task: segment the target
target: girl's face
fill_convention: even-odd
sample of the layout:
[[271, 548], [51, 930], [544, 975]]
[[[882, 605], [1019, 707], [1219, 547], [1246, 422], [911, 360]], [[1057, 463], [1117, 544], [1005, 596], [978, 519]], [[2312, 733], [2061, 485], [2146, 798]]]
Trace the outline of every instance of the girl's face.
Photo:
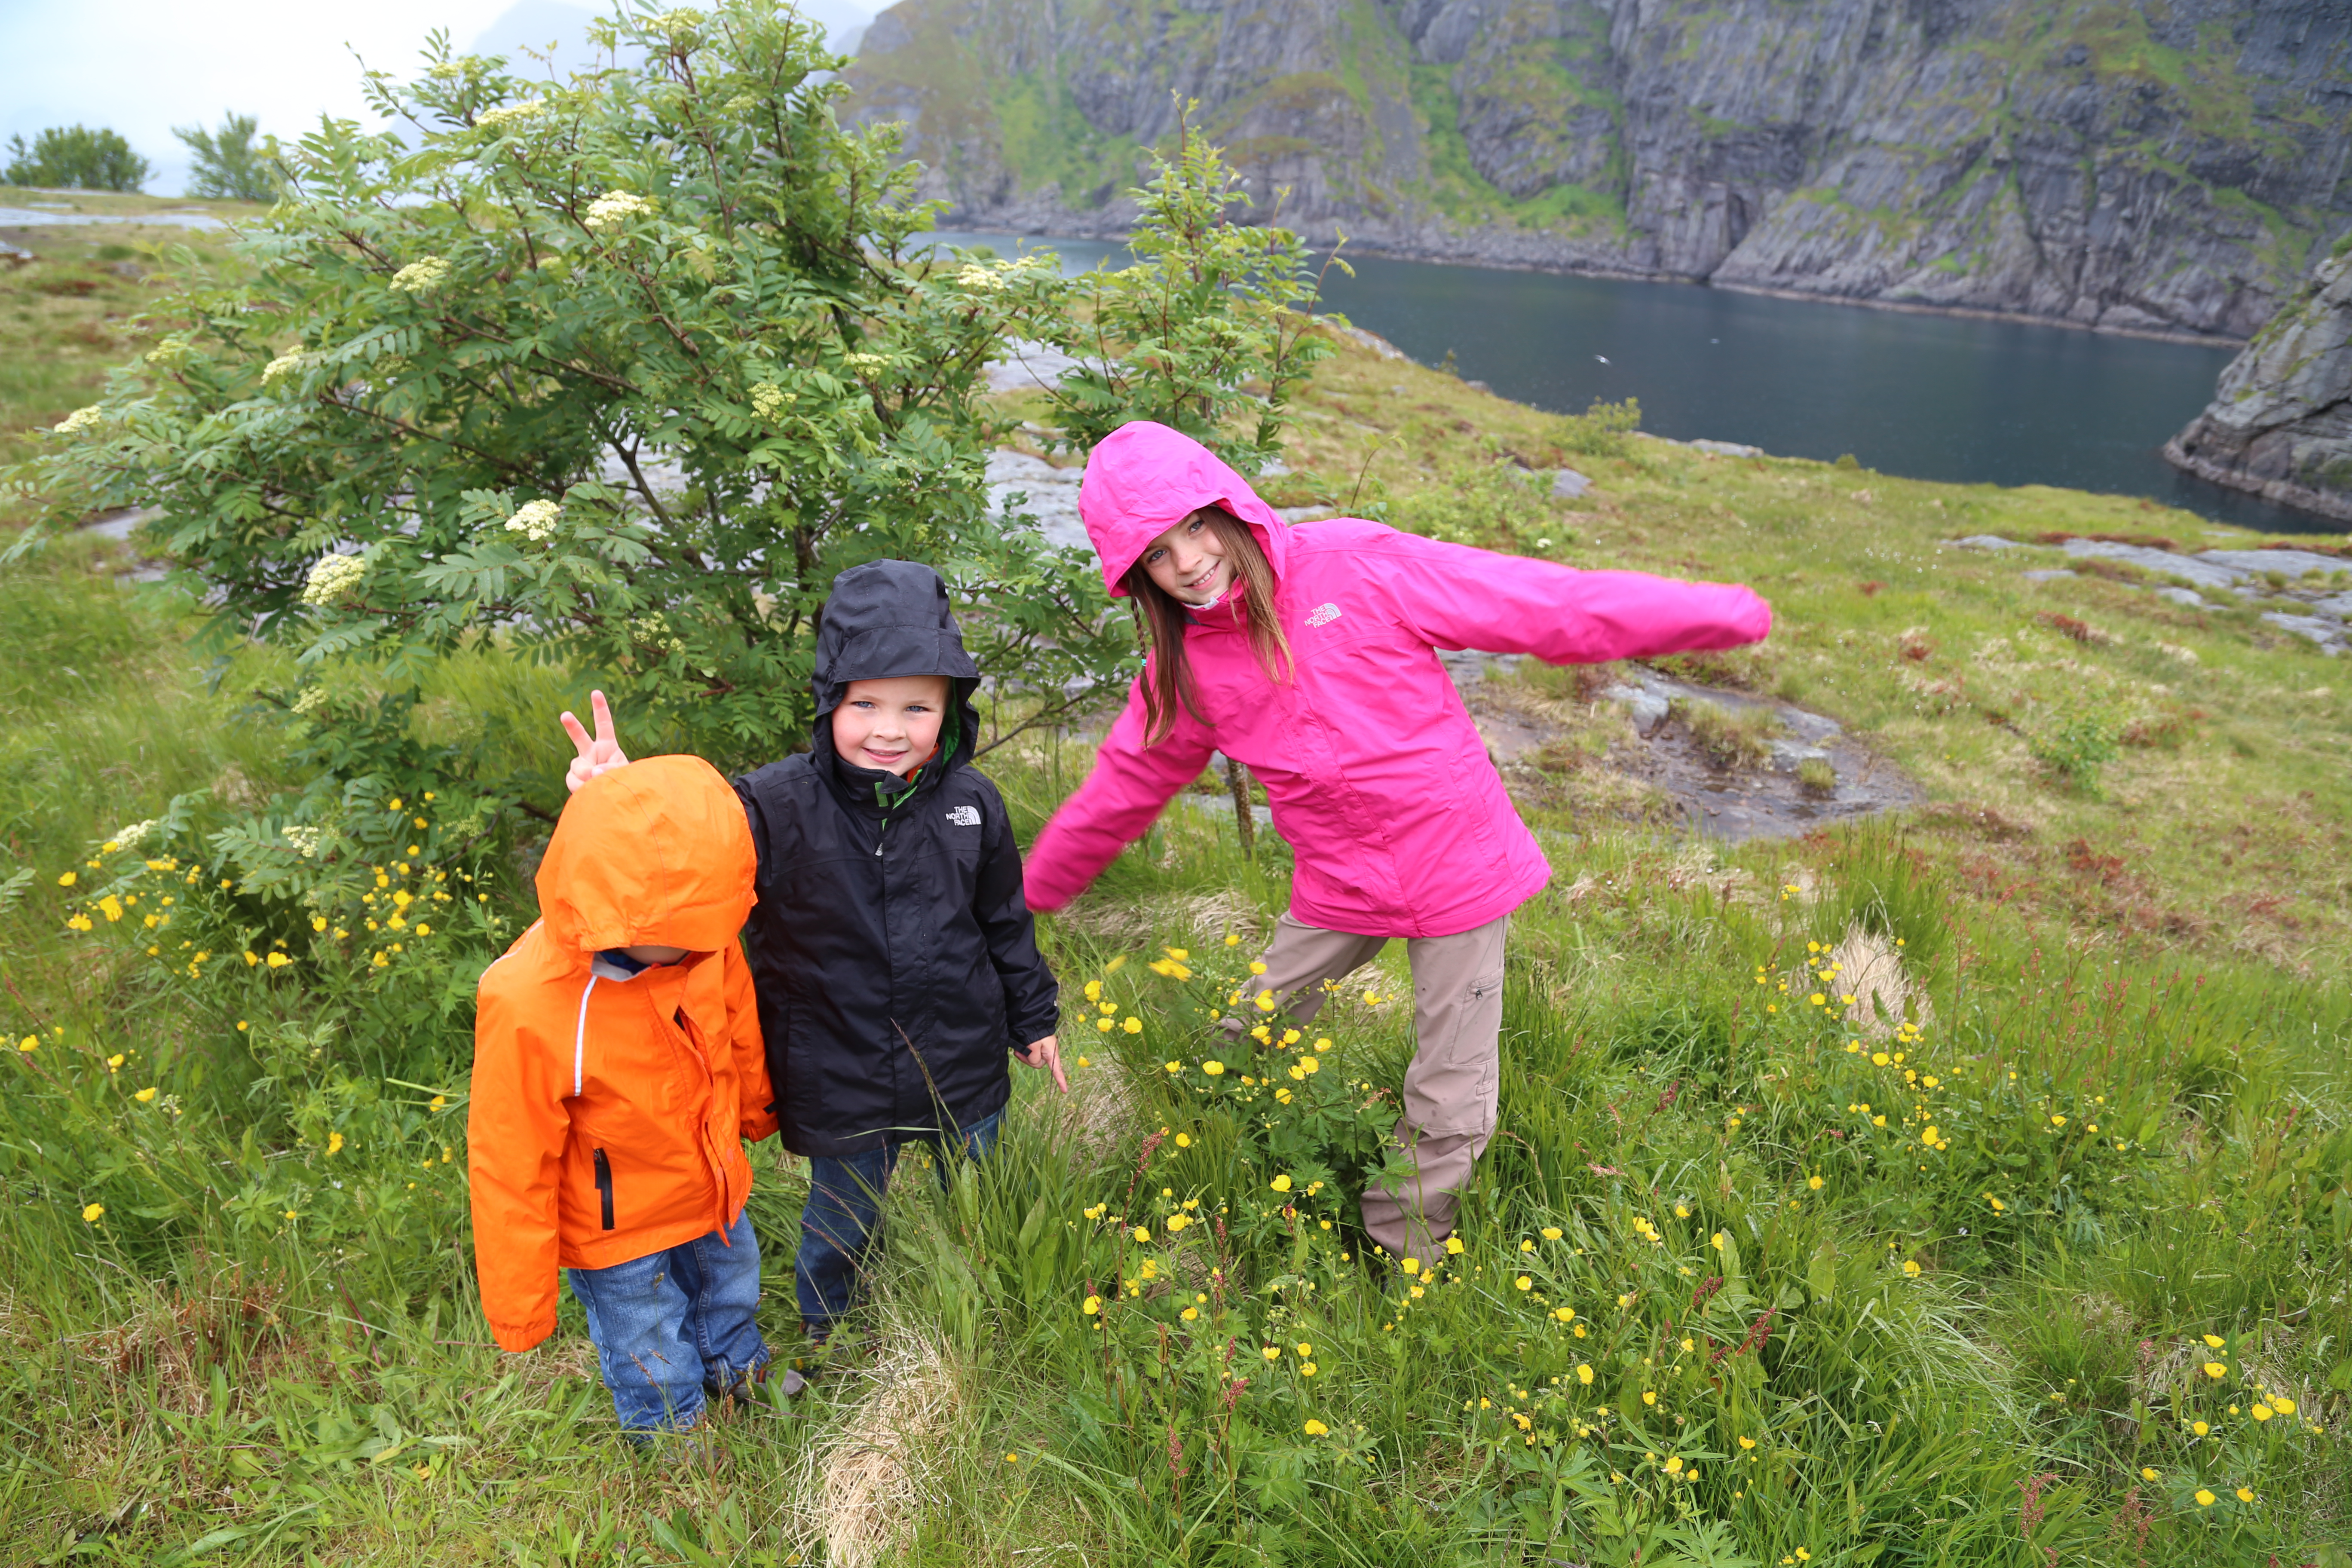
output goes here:
[[949, 681], [941, 675], [853, 680], [831, 717], [835, 754], [854, 765], [903, 776], [929, 758], [937, 746], [949, 695]]
[[1223, 543], [1203, 512], [1197, 511], [1152, 539], [1139, 560], [1154, 584], [1183, 605], [1205, 608], [1219, 602], [1234, 587], [1234, 565], [1225, 558]]

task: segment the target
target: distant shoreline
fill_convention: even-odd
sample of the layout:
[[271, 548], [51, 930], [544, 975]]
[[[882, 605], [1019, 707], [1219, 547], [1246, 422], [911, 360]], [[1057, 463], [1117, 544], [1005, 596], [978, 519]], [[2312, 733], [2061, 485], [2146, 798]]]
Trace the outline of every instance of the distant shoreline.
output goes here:
[[[1422, 248], [1385, 246], [1364, 240], [1350, 240], [1349, 245], [1359, 255], [1433, 265], [1704, 288], [1807, 303], [1850, 306], [1892, 312], [1987, 321], [2186, 345], [2241, 349], [2248, 340], [2235, 335], [2167, 329], [2106, 326], [2025, 312], [1817, 292], [1626, 268], [1465, 258]], [[1016, 235], [1031, 238], [1125, 244], [1129, 237], [1124, 231], [1058, 232], [978, 221], [967, 216], [940, 226]]]

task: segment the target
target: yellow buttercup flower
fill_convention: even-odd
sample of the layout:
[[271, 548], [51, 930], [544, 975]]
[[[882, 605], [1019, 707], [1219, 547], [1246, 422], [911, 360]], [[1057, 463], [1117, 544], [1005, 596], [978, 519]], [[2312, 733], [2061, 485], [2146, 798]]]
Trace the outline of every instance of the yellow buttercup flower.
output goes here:
[[1318, 1419], [1310, 1418], [1304, 1423], [1302, 1429], [1305, 1435], [1312, 1436], [1327, 1435], [1329, 1429], [1326, 1424]]
[[2154, 1482], [2161, 1479], [2159, 1472], [2154, 1468], [2145, 1467], [2139, 1471], [2144, 1480]]
[[134, 1092], [133, 1099], [142, 1103], [152, 1102], [157, 1097], [158, 1089], [154, 1085]]
[[2208, 1489], [2200, 1488], [2194, 1494], [2194, 1501], [2200, 1507], [2210, 1507], [2218, 1500], [2214, 1493]]
[[1094, 1315], [1099, 1312], [1102, 1303], [1100, 1296], [1089, 1295], [1082, 1302], [1082, 1312], [1087, 1315]]
[[2235, 1495], [2240, 1501], [2247, 1503], [2254, 1502], [2255, 1495], [2252, 1489], [2242, 1486], [2235, 1490]]
[[1272, 1190], [1280, 1193], [1286, 1193], [1292, 1190], [1292, 1179], [1286, 1173], [1276, 1175], [1269, 1184]]
[[2225, 1376], [2228, 1369], [2225, 1364], [2216, 1362], [2209, 1362], [2203, 1364], [2203, 1370], [2208, 1377], [2218, 1381]]
[[2210, 1348], [2218, 1350], [2223, 1347], [2226, 1342], [2222, 1337], [2210, 1333], [2201, 1336], [2204, 1343]]
[[1559, 1226], [1548, 1226], [1543, 1228], [1540, 1234], [1547, 1240], [1558, 1240], [1561, 1239], [1563, 1233]]
[[1202, 1071], [1210, 1077], [1222, 1076], [1225, 1071], [1225, 1065], [1221, 1060], [1213, 1059], [1202, 1062]]
[[90, 1203], [81, 1212], [81, 1216], [86, 1223], [96, 1224], [104, 1215], [106, 1211], [103, 1205], [97, 1203]]

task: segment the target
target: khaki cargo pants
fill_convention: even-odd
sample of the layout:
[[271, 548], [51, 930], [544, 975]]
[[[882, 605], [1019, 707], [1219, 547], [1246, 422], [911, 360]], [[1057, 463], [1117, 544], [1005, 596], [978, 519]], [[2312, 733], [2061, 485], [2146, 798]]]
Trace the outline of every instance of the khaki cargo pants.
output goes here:
[[[1369, 1237], [1393, 1255], [1432, 1259], [1453, 1228], [1460, 1194], [1496, 1126], [1506, 915], [1465, 932], [1406, 942], [1414, 991], [1416, 1050], [1402, 1084], [1402, 1114], [1393, 1131], [1397, 1146], [1413, 1158], [1414, 1176], [1396, 1187], [1373, 1186], [1361, 1198], [1362, 1223]], [[1389, 939], [1323, 931], [1284, 913], [1279, 919], [1256, 985], [1273, 992], [1279, 1007], [1303, 1026], [1320, 1010], [1328, 982], [1336, 982], [1374, 959]]]

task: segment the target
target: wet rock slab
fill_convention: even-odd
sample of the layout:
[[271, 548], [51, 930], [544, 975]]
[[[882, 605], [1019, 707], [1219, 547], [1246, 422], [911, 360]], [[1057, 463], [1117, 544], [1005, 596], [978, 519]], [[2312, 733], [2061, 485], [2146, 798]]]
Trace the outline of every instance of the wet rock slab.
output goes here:
[[[1625, 668], [1622, 679], [1598, 694], [1605, 701], [1622, 704], [1640, 743], [1612, 748], [1607, 765], [1661, 789], [1681, 806], [1690, 825], [1704, 835], [1730, 841], [1799, 837], [1833, 823], [1905, 808], [1927, 798], [1919, 785], [1846, 733], [1838, 721], [1799, 706], [1678, 679], [1636, 666]], [[1521, 663], [1521, 656], [1444, 651], [1439, 656], [1468, 702], [1498, 764], [1533, 756], [1559, 736], [1539, 722], [1482, 700], [1475, 689], [1491, 674], [1509, 674]], [[1673, 711], [1675, 701], [1715, 706], [1735, 715], [1764, 711], [1779, 727], [1764, 766], [1727, 770], [1717, 765]], [[1837, 774], [1833, 789], [1817, 794], [1800, 782], [1798, 769], [1814, 759], [1828, 763]]]
[[[1621, 767], [1663, 788], [1683, 805], [1693, 826], [1704, 834], [1734, 842], [1755, 838], [1798, 837], [1832, 823], [1901, 809], [1926, 799], [1919, 785], [1848, 735], [1836, 720], [1790, 704], [1672, 679], [1636, 667], [1626, 682], [1603, 689], [1603, 698], [1623, 703], [1644, 743], [1644, 755], [1612, 758]], [[1709, 704], [1736, 715], [1762, 713], [1776, 721], [1782, 732], [1769, 741], [1769, 759], [1762, 767], [1728, 769], [1719, 766], [1672, 711], [1675, 702]], [[1826, 792], [1814, 792], [1801, 782], [1798, 769], [1809, 761], [1825, 762], [1835, 771], [1835, 784]]]
[[[2213, 608], [2213, 595], [2276, 606], [2262, 612], [2263, 621], [2311, 643], [2332, 658], [2352, 647], [2352, 593], [2343, 586], [2352, 575], [2352, 560], [2288, 546], [2240, 550], [2208, 549], [2190, 555], [2147, 545], [2075, 537], [2063, 540], [2054, 546], [2071, 558], [2119, 562], [2175, 582], [2147, 584], [2151, 594], [2185, 609]], [[1953, 541], [1955, 547], [1997, 552], [2025, 549], [2026, 544], [1996, 535], [1974, 535]], [[2020, 573], [2024, 580], [2047, 583], [2078, 574], [2066, 569], [2038, 568]]]

